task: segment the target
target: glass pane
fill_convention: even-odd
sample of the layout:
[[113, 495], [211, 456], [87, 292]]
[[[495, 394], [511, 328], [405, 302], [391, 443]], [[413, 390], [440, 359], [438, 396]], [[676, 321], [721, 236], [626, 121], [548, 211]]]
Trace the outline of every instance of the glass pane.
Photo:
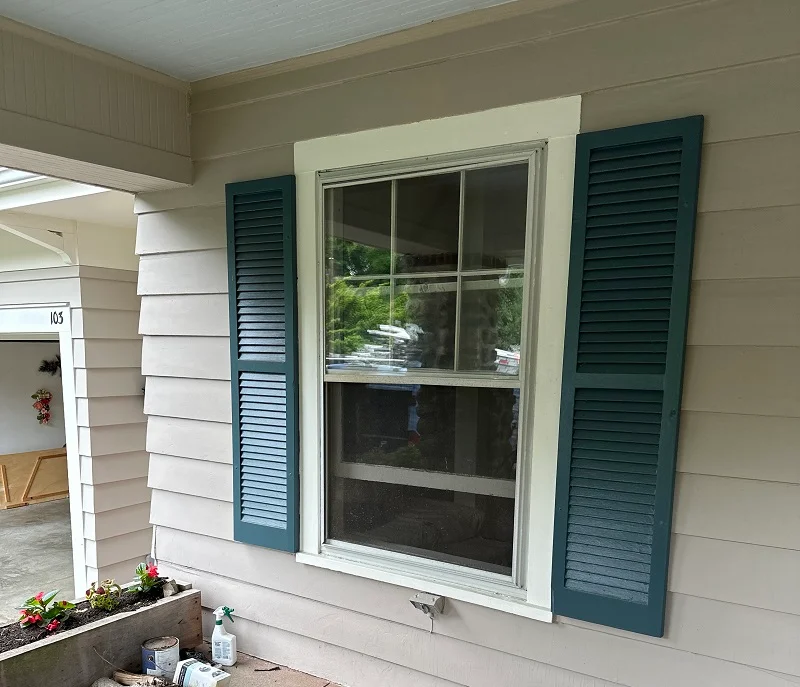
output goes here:
[[326, 311], [327, 365], [329, 370], [358, 369], [385, 372], [399, 371], [405, 367], [405, 359], [395, 359], [391, 340], [381, 336], [381, 330], [393, 321], [391, 310], [391, 292], [389, 280], [353, 279], [338, 278], [327, 285]]
[[327, 285], [326, 303], [327, 366], [329, 371], [355, 369], [385, 373], [403, 373], [411, 369], [442, 369], [452, 371], [454, 366], [456, 294], [456, 280], [440, 278], [418, 279], [400, 279], [338, 278]]
[[417, 368], [447, 370], [453, 371], [454, 367], [456, 304], [457, 281], [452, 278], [430, 278], [426, 279], [396, 279], [395, 309], [396, 323], [402, 328], [394, 335], [396, 343], [403, 346], [407, 368]]
[[329, 526], [328, 537], [400, 551], [510, 574], [513, 543], [519, 390], [513, 389], [403, 385], [333, 383], [326, 385]]
[[510, 165], [465, 171], [463, 244], [462, 269], [500, 269], [508, 267], [521, 268], [524, 263], [526, 228], [528, 176], [528, 163]]
[[460, 173], [449, 173], [397, 180], [396, 272], [403, 273], [456, 271], [458, 264], [458, 236], [460, 193]]
[[523, 291], [523, 274], [509, 272], [498, 276], [462, 277], [462, 287], [458, 370], [463, 371], [480, 371], [511, 375], [519, 375], [521, 343]]
[[502, 388], [459, 387], [411, 384], [329, 383], [327, 387], [329, 437], [342, 437], [328, 445], [335, 461], [382, 465], [510, 480], [515, 479], [519, 389]]
[[514, 499], [386, 483], [335, 478], [331, 481], [329, 527], [329, 538], [421, 557], [510, 576], [512, 571], [514, 519]]
[[390, 271], [391, 249], [391, 182], [381, 182], [325, 190], [326, 241], [327, 269], [329, 279], [344, 276], [375, 275], [388, 275]]

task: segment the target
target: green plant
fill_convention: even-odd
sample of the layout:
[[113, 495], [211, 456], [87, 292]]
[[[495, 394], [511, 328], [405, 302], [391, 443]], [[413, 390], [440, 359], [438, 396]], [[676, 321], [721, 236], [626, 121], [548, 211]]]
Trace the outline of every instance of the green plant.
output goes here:
[[330, 352], [338, 354], [349, 354], [374, 341], [368, 330], [376, 330], [383, 324], [398, 324], [402, 326], [407, 322], [408, 293], [398, 293], [391, 303], [388, 283], [378, 280], [366, 280], [355, 284], [338, 278], [327, 285], [327, 329]]
[[135, 573], [139, 581], [137, 591], [145, 593], [151, 591], [160, 581], [157, 566], [145, 563], [140, 563], [137, 567]]
[[45, 627], [47, 631], [54, 632], [61, 624], [62, 620], [75, 605], [66, 601], [54, 601], [59, 592], [55, 590], [45, 595], [43, 591], [25, 601], [20, 610], [20, 617], [19, 621], [20, 627]]
[[99, 583], [93, 582], [90, 587], [86, 592], [86, 596], [92, 608], [97, 608], [109, 611], [113, 610], [119, 604], [122, 588], [112, 579], [108, 579]]

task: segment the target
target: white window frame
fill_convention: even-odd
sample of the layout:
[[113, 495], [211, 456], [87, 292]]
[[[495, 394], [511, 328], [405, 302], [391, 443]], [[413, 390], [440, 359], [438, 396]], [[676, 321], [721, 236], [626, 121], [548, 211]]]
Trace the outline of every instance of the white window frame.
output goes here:
[[[575, 139], [580, 127], [580, 95], [301, 142], [294, 149], [297, 192], [298, 331], [299, 335], [301, 521], [299, 562], [398, 585], [418, 589], [544, 621], [551, 621], [551, 574], [558, 431], [572, 205]], [[526, 278], [537, 280], [527, 347], [526, 403], [523, 409], [519, 474], [517, 480], [517, 552], [521, 565], [512, 577], [343, 542], [325, 543], [324, 338], [320, 333], [324, 306], [324, 258], [322, 230], [322, 177], [330, 178], [340, 169], [347, 180], [362, 167], [392, 163], [395, 168], [422, 169], [421, 161], [432, 156], [457, 156], [514, 145], [544, 148], [536, 191], [537, 231], [528, 234], [528, 245], [535, 241], [536, 263], [526, 262]]]

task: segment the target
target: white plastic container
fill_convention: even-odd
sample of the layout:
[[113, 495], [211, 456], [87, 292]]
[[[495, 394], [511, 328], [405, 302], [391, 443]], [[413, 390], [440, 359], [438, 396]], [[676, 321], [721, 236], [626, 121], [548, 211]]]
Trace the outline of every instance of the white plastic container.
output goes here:
[[231, 675], [219, 669], [197, 660], [198, 659], [186, 659], [178, 663], [174, 676], [173, 682], [181, 687], [227, 687], [230, 683]]
[[223, 625], [223, 619], [226, 615], [230, 621], [233, 622], [231, 614], [234, 609], [223, 606], [217, 608], [214, 613], [216, 619], [211, 641], [212, 655], [212, 662], [218, 664], [225, 666], [232, 666], [237, 662], [236, 636], [228, 632]]

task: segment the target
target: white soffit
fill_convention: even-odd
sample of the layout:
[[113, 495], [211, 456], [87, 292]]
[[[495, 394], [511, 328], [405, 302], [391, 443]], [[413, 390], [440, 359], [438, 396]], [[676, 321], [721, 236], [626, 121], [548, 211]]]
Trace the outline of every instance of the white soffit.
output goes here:
[[90, 195], [76, 196], [33, 204], [18, 208], [14, 211], [21, 214], [33, 214], [42, 217], [48, 217], [72, 220], [96, 224], [131, 228], [135, 229], [137, 225], [136, 216], [133, 209], [134, 195], [126, 192], [102, 189], [96, 189], [100, 192]]
[[133, 210], [133, 194], [46, 176], [0, 166], [0, 216], [5, 211], [12, 211], [18, 215], [32, 215], [115, 226], [136, 228], [136, 217]]
[[0, 210], [8, 210], [65, 199], [104, 193], [107, 189], [45, 176], [39, 174], [0, 167]]
[[0, 14], [15, 20], [185, 80], [192, 81], [325, 50], [467, 12], [505, 3], [509, 0], [224, 0], [71, 0], [60, 2], [49, 0], [0, 0]]

